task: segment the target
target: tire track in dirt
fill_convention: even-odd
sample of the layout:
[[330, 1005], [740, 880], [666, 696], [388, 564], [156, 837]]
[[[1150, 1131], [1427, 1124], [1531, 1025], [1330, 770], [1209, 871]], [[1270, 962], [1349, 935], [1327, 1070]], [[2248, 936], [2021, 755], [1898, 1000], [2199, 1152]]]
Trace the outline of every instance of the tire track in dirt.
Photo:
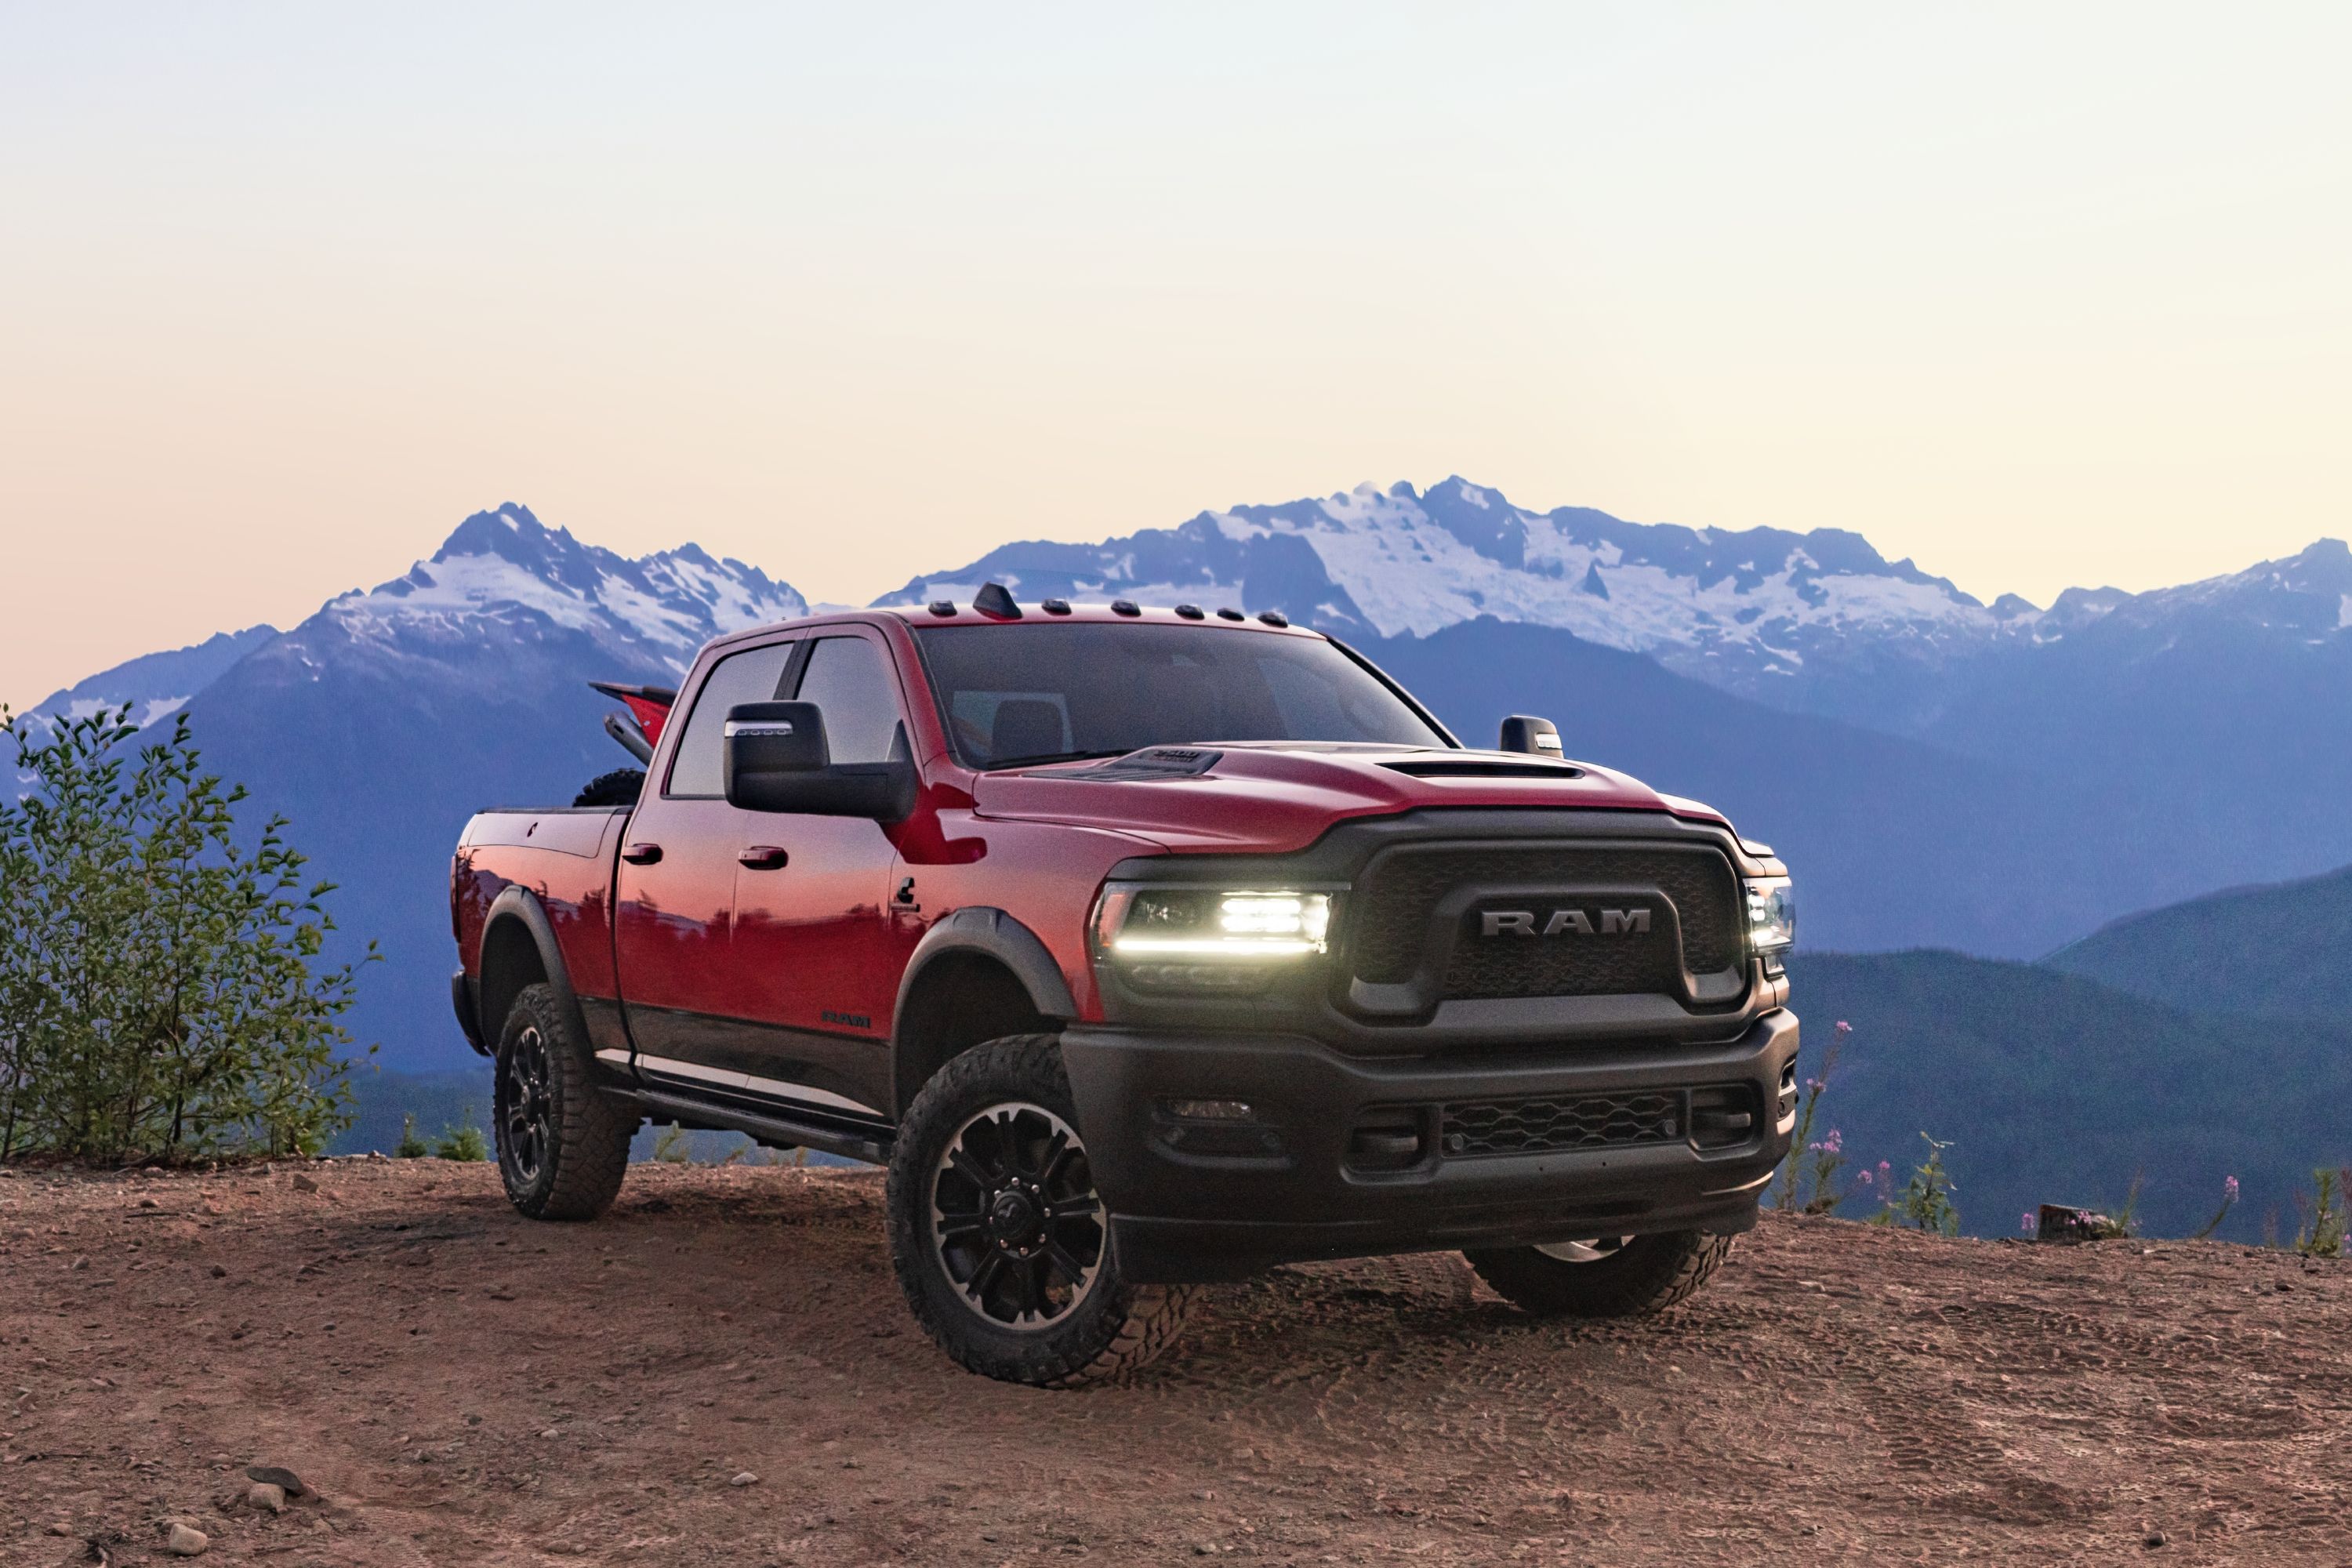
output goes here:
[[[1946, 1242], [1826, 1221], [1766, 1217], [1705, 1291], [1666, 1318], [1629, 1323], [1536, 1323], [1496, 1298], [1452, 1255], [1294, 1268], [1208, 1292], [1174, 1352], [1129, 1383], [1072, 1395], [1003, 1386], [957, 1373], [912, 1328], [889, 1274], [872, 1175], [756, 1168], [635, 1167], [614, 1213], [593, 1226], [531, 1226], [508, 1214], [485, 1167], [339, 1162], [308, 1167], [320, 1192], [295, 1191], [289, 1173], [123, 1178], [16, 1174], [0, 1190], [0, 1563], [58, 1563], [77, 1542], [46, 1530], [115, 1531], [115, 1562], [152, 1561], [161, 1516], [200, 1517], [218, 1559], [356, 1563], [1166, 1562], [1230, 1554], [1270, 1562], [1872, 1563], [1997, 1555], [2021, 1562], [2114, 1561], [2161, 1529], [2164, 1562], [2352, 1562], [2340, 1497], [2352, 1474], [2352, 1279], [2335, 1267], [2205, 1243], [2064, 1248]], [[232, 1506], [238, 1471], [256, 1458], [295, 1465], [329, 1500], [272, 1519]], [[170, 1222], [128, 1223], [143, 1194], [175, 1211]]]

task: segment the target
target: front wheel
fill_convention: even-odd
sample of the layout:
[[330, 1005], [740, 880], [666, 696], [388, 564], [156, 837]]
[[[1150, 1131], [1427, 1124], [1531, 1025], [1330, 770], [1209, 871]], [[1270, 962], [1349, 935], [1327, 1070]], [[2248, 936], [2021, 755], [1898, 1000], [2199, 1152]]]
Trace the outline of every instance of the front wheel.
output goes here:
[[1606, 1318], [1639, 1316], [1662, 1311], [1683, 1301], [1706, 1282], [1731, 1250], [1732, 1239], [1693, 1230], [1641, 1237], [1605, 1237], [1546, 1245], [1468, 1250], [1464, 1254], [1479, 1275], [1502, 1296], [1532, 1315]]
[[542, 983], [524, 987], [511, 1005], [499, 1041], [493, 1100], [497, 1153], [503, 1184], [513, 1207], [529, 1217], [551, 1220], [592, 1219], [604, 1212], [618, 1194], [638, 1118], [592, 1081], [585, 1043], [577, 1039], [551, 986]]
[[1129, 1284], [1123, 1277], [1107, 1215], [1095, 1185], [1055, 1037], [1021, 1035], [982, 1045], [950, 1062], [917, 1096], [899, 1130], [887, 1175], [887, 1215], [894, 1266], [911, 1310], [932, 1341], [966, 1369], [1004, 1381], [1064, 1387], [1106, 1379], [1143, 1364], [1165, 1348], [1181, 1326], [1185, 1293], [1174, 1288]]

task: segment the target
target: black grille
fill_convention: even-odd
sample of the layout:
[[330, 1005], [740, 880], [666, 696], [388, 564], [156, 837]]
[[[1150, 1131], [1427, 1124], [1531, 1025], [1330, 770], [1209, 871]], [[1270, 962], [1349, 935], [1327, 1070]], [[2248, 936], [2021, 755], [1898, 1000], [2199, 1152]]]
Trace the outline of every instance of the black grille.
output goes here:
[[1637, 1145], [1676, 1142], [1683, 1138], [1683, 1096], [1678, 1092], [1447, 1104], [1443, 1110], [1442, 1147], [1448, 1157], [1512, 1154], [1580, 1148]]
[[[1664, 994], [1679, 992], [1682, 971], [1699, 976], [1734, 969], [1742, 956], [1738, 887], [1728, 862], [1713, 848], [1643, 846], [1532, 844], [1519, 847], [1406, 846], [1377, 857], [1364, 879], [1350, 942], [1355, 974], [1369, 984], [1399, 984], [1412, 979], [1431, 942], [1430, 922], [1441, 902], [1465, 887], [1499, 889], [1492, 899], [1471, 900], [1443, 979], [1442, 996], [1448, 999]], [[1481, 937], [1477, 922], [1483, 910], [1506, 908], [1532, 910], [1546, 924], [1554, 910], [1575, 908], [1599, 925], [1601, 909], [1650, 912], [1648, 932]], [[1580, 899], [1578, 889], [1642, 890]], [[1499, 891], [1510, 888], [1548, 889], [1533, 899]]]

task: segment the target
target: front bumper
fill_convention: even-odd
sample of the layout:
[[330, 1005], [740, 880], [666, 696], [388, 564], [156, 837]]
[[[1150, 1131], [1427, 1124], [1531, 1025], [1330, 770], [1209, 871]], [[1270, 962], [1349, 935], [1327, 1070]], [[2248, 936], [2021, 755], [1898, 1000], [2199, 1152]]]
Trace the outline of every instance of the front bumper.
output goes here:
[[[1752, 1226], [1760, 1192], [1788, 1149], [1793, 1121], [1797, 1018], [1776, 1008], [1728, 1043], [1692, 1046], [1592, 1046], [1399, 1059], [1344, 1056], [1306, 1037], [1070, 1026], [1060, 1040], [1097, 1186], [1108, 1205], [1126, 1273], [1140, 1282], [1192, 1282], [1240, 1278], [1278, 1262], [1697, 1229], [1726, 1234]], [[1549, 1104], [1637, 1094], [1683, 1106], [1673, 1138], [1516, 1152], [1448, 1152], [1446, 1107]], [[1688, 1108], [1725, 1090], [1752, 1095], [1753, 1119], [1744, 1131], [1692, 1131]], [[1171, 1115], [1171, 1101], [1244, 1101], [1252, 1110], [1245, 1122], [1205, 1123]], [[1367, 1154], [1366, 1139], [1391, 1154]]]

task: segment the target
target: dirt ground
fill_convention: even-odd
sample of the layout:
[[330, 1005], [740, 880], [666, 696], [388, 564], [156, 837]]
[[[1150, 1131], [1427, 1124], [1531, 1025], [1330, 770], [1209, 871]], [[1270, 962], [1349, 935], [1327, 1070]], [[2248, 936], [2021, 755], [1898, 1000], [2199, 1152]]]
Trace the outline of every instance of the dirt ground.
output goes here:
[[[2116, 1242], [2073, 1248], [1932, 1240], [1832, 1221], [1768, 1218], [1706, 1290], [1674, 1317], [1627, 1325], [1537, 1324], [1492, 1296], [1451, 1256], [1297, 1268], [1205, 1294], [1181, 1346], [1134, 1384], [1069, 1394], [999, 1385], [957, 1372], [913, 1328], [887, 1268], [876, 1173], [635, 1166], [614, 1213], [591, 1226], [536, 1226], [509, 1213], [489, 1166], [357, 1159], [201, 1175], [0, 1175], [0, 1563], [160, 1563], [173, 1521], [208, 1535], [207, 1561], [387, 1564], [659, 1563], [1425, 1563], [2352, 1562], [2352, 1268], [2215, 1244]], [[289, 1466], [316, 1492], [273, 1516], [246, 1503], [247, 1464]]]

